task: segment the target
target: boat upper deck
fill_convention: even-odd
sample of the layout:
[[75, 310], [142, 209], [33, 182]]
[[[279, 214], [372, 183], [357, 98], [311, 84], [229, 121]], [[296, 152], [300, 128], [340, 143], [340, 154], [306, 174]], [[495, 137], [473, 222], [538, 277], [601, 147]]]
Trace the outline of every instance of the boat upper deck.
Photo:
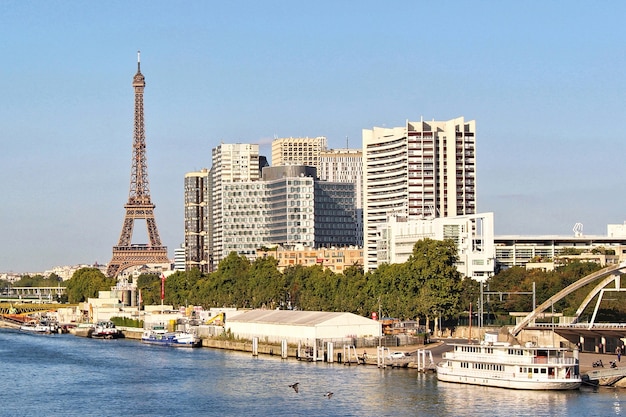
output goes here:
[[453, 344], [454, 350], [443, 354], [443, 359], [462, 361], [506, 364], [523, 365], [533, 364], [574, 365], [578, 362], [577, 358], [570, 356], [565, 356], [569, 349], [550, 347], [525, 346], [502, 344]]

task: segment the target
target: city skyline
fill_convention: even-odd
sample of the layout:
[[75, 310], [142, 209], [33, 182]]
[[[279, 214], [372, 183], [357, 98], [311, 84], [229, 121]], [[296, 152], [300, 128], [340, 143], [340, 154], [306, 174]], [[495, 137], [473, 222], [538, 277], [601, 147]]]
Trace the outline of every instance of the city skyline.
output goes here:
[[[2, 45], [0, 135], [3, 148], [0, 159], [3, 170], [0, 263], [1, 272], [37, 272], [61, 265], [107, 262], [118, 237], [127, 199], [133, 128], [133, 80], [137, 50], [141, 50], [142, 72], [146, 76], [145, 113], [147, 162], [152, 199], [163, 244], [172, 252], [184, 241], [184, 174], [211, 166], [211, 149], [223, 142], [260, 144], [260, 154], [270, 158], [273, 137], [327, 137], [329, 148], [362, 148], [362, 129], [403, 126], [407, 120], [445, 120], [463, 116], [476, 122], [477, 212], [494, 212], [495, 234], [573, 234], [574, 223], [584, 224], [584, 234], [606, 235], [606, 225], [626, 221], [626, 182], [619, 168], [626, 145], [621, 130], [626, 89], [624, 28], [620, 20], [626, 5], [613, 0], [589, 7], [587, 2], [503, 4], [495, 1], [431, 3], [408, 1], [386, 3], [363, 1], [300, 3], [239, 1], [228, 3], [151, 1], [92, 3], [44, 3], [7, 1], [0, 15], [0, 32], [7, 41]], [[137, 229], [132, 241], [147, 242]]]

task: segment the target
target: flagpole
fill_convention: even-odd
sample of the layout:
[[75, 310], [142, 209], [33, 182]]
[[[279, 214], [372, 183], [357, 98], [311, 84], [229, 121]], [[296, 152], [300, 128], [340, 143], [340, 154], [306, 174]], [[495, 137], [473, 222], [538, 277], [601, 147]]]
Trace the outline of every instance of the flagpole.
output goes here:
[[164, 273], [162, 273], [161, 278], [161, 314], [165, 313], [164, 312], [164, 293], [165, 277]]

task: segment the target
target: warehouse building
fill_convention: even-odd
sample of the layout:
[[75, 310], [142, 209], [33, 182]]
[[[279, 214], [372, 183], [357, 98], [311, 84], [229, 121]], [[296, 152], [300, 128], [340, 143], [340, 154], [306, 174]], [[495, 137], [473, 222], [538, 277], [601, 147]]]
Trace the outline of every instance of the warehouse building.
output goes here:
[[312, 343], [316, 341], [338, 341], [350, 339], [377, 337], [381, 336], [381, 327], [379, 322], [368, 318], [345, 312], [294, 311], [290, 310], [251, 310], [226, 318], [225, 330], [230, 330], [234, 336], [246, 339], [258, 338], [264, 342], [273, 343], [279, 343], [284, 340], [291, 344], [306, 343]]

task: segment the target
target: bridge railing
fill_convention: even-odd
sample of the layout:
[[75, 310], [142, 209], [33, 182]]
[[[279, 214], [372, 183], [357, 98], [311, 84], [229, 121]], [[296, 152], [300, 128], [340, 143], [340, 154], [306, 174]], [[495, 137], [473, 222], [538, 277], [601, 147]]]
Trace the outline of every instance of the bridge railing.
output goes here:
[[[553, 328], [574, 328], [586, 329], [590, 328], [590, 325], [589, 323], [571, 323], [567, 324], [557, 323], [535, 323], [528, 327]], [[626, 328], [626, 323], [593, 323], [592, 328], [603, 329]]]

